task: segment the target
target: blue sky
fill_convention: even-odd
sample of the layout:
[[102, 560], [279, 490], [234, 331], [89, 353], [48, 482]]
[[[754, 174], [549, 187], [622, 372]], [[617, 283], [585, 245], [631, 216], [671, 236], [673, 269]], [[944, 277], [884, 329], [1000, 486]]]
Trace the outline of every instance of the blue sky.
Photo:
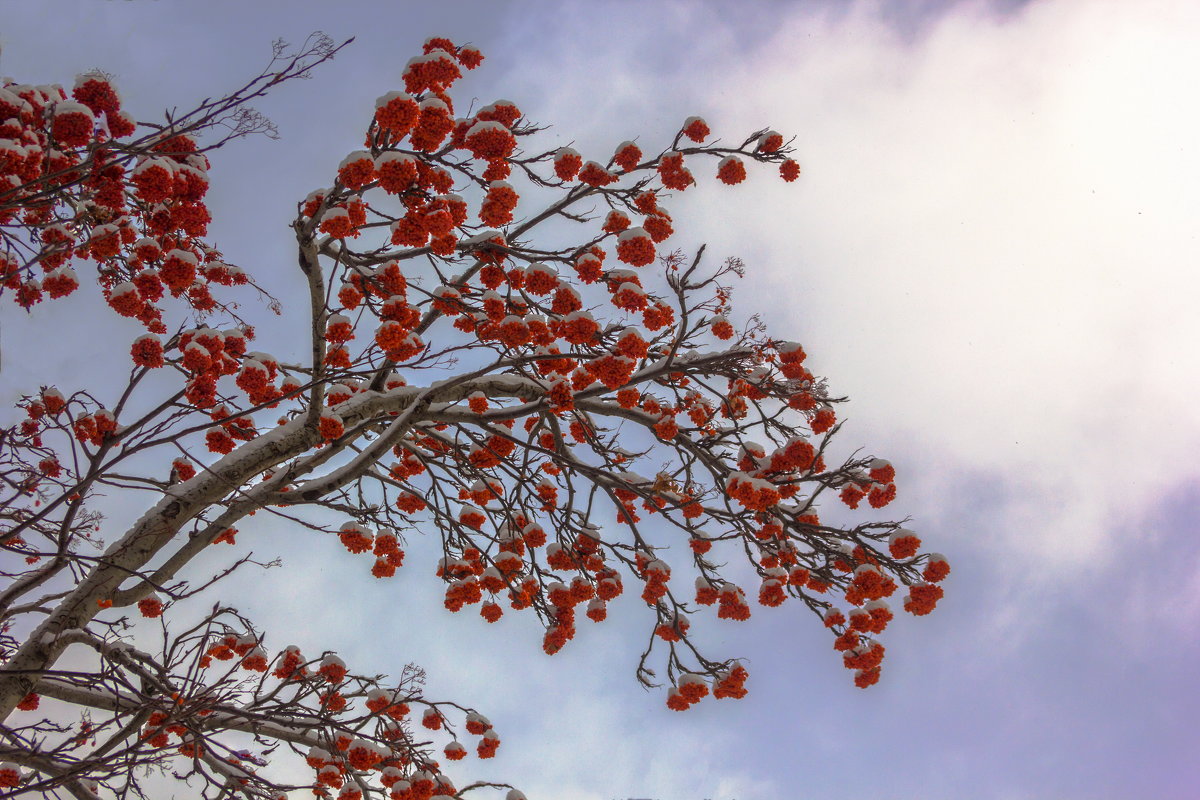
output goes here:
[[[1195, 541], [1200, 493], [1200, 372], [1196, 221], [1200, 215], [1200, 115], [1192, 100], [1200, 67], [1200, 11], [1191, 2], [863, 3], [183, 3], [134, 1], [2, 3], [0, 73], [28, 83], [63, 82], [94, 66], [115, 74], [126, 103], [142, 117], [228, 90], [260, 69], [276, 36], [299, 42], [314, 29], [357, 42], [308, 81], [286, 85], [260, 105], [280, 126], [282, 139], [240, 142], [213, 156], [213, 240], [293, 308], [303, 302], [286, 226], [298, 200], [327, 181], [343, 155], [355, 148], [375, 97], [398, 87], [402, 66], [430, 34], [476, 44], [489, 59], [462, 87], [483, 103], [505, 97], [551, 128], [546, 140], [601, 154], [636, 134], [655, 147], [693, 113], [730, 139], [766, 125], [795, 136], [804, 176], [792, 187], [764, 174], [733, 190], [705, 185], [672, 203], [680, 243], [744, 258], [750, 268], [735, 297], [738, 314], [761, 313], [775, 334], [803, 341], [813, 367], [851, 400], [841, 446], [868, 448], [898, 465], [901, 496], [893, 507], [954, 564], [944, 603], [931, 617], [894, 624], [882, 683], [865, 692], [852, 688], [823, 631], [792, 613], [762, 609], [748, 625], [708, 625], [713, 648], [748, 658], [751, 695], [674, 714], [632, 678], [644, 620], [631, 602], [550, 660], [530, 619], [490, 626], [442, 611], [428, 543], [414, 543], [407, 573], [387, 588], [364, 582], [360, 564], [265, 523], [256, 548], [281, 550], [290, 567], [230, 585], [222, 597], [261, 617], [291, 618], [273, 631], [314, 651], [332, 647], [364, 672], [395, 672], [410, 659], [429, 668], [432, 690], [481, 707], [505, 739], [499, 756], [472, 775], [512, 780], [534, 800], [844, 798], [1187, 798], [1200, 786], [1200, 735], [1196, 734], [1200, 557]], [[32, 366], [47, 359], [87, 380], [104, 373], [65, 338], [36, 340], [37, 325], [5, 309], [4, 401], [56, 377]], [[301, 350], [303, 315], [261, 318], [264, 347], [284, 357]], [[114, 320], [103, 335], [132, 336]]]

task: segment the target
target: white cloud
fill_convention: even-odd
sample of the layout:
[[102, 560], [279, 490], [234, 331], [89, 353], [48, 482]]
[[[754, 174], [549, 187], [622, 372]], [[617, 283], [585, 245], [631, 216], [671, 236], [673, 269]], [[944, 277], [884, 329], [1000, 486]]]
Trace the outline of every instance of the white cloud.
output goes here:
[[[1194, 6], [1046, 2], [1002, 18], [973, 3], [949, 12], [912, 43], [901, 39], [864, 6], [840, 20], [819, 23], [800, 15], [779, 21], [777, 34], [750, 59], [713, 76], [715, 95], [726, 94], [722, 125], [755, 125], [768, 107], [772, 126], [794, 133], [806, 173], [797, 186], [740, 186], [732, 203], [715, 187], [695, 201], [713, 253], [746, 253], [753, 271], [739, 298], [747, 311], [759, 309], [768, 292], [788, 298], [767, 311], [775, 331], [800, 329], [816, 367], [852, 398], [845, 438], [927, 455], [948, 469], [983, 470], [1007, 492], [1002, 525], [1012, 544], [1040, 557], [1082, 562], [1109, 549], [1117, 520], [1130, 518], [1186, 477], [1200, 434], [1192, 395], [1200, 385], [1200, 318], [1193, 307], [1200, 294], [1194, 221], [1200, 213], [1200, 114], [1186, 99], [1200, 60], [1193, 43], [1200, 19]], [[916, 486], [935, 499], [940, 491], [927, 479]], [[953, 476], [943, 473], [936, 481], [954, 492]]]

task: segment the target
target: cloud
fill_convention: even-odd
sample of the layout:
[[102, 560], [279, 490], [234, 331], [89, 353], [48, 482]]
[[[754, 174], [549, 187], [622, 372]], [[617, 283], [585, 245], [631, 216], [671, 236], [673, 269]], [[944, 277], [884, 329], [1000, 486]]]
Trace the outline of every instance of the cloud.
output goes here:
[[1154, 11], [1111, 3], [1044, 2], [998, 17], [985, 4], [964, 4], [937, 18], [915, 41], [900, 36], [868, 5], [824, 23], [802, 14], [778, 20], [777, 33], [749, 58], [714, 73], [713, 95], [723, 97], [720, 131], [757, 124], [769, 107], [772, 126], [793, 134], [806, 171], [798, 186], [762, 188], [769, 175], [731, 191], [700, 189], [693, 206], [715, 255], [742, 253], [752, 266], [740, 293], [743, 309], [756, 309], [773, 292], [767, 315], [773, 329], [804, 337], [815, 367], [852, 398], [844, 438], [914, 453], [940, 475], [915, 485], [931, 499], [959, 490], [948, 470], [983, 470], [1007, 496], [1000, 528], [1011, 546], [1068, 564], [1102, 556], [1113, 547], [1113, 523], [1139, 513], [1196, 471], [1185, 467], [1200, 440], [1193, 396], [1200, 383], [1200, 318], [1192, 307], [1200, 292], [1194, 222], [1200, 207], [1200, 112], [1185, 102], [1200, 56], [1189, 41], [1200, 25], [1196, 9], [1158, 3]]

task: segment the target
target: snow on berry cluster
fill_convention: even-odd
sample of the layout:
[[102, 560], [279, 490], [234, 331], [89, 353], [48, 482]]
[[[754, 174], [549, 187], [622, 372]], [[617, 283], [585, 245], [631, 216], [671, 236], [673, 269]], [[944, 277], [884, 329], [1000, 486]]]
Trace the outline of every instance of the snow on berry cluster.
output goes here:
[[70, 96], [61, 87], [6, 83], [0, 91], [0, 224], [9, 226], [0, 253], [0, 289], [25, 308], [73, 294], [82, 284], [73, 264], [94, 261], [103, 297], [117, 314], [135, 319], [152, 333], [165, 333], [163, 300], [167, 294], [203, 314], [219, 308], [211, 287], [246, 283], [243, 271], [222, 261], [220, 253], [203, 242], [211, 217], [204, 201], [209, 186], [208, 161], [193, 135], [166, 129], [134, 139], [137, 124], [121, 106], [120, 96], [109, 78], [98, 72], [79, 75]]

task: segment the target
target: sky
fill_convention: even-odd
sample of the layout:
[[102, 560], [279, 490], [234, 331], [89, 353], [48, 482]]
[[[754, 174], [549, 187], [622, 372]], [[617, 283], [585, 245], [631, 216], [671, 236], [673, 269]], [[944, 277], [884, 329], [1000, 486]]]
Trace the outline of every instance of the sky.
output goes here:
[[[284, 356], [303, 347], [303, 297], [286, 228], [297, 201], [322, 184], [359, 139], [376, 97], [399, 86], [402, 67], [428, 35], [476, 44], [488, 59], [462, 86], [482, 103], [504, 97], [550, 128], [546, 141], [601, 155], [634, 135], [655, 148], [694, 113], [731, 141], [766, 125], [794, 137], [804, 175], [789, 186], [765, 170], [733, 189], [708, 180], [671, 203], [679, 245], [743, 258], [748, 273], [735, 289], [735, 316], [761, 315], [773, 334], [803, 342], [812, 368], [849, 398], [839, 446], [887, 456], [898, 468], [900, 496], [891, 508], [954, 566], [934, 615], [892, 624], [881, 684], [855, 690], [821, 629], [792, 609], [758, 609], [749, 624], [708, 624], [704, 641], [750, 665], [749, 697], [673, 713], [633, 680], [645, 620], [634, 603], [613, 603], [611, 623], [587, 629], [558, 656], [545, 657], [533, 621], [508, 617], [495, 627], [442, 610], [430, 542], [413, 542], [407, 573], [383, 588], [329, 549], [265, 523], [256, 547], [283, 554], [288, 567], [228, 583], [223, 596], [309, 652], [332, 648], [363, 672], [396, 672], [410, 660], [428, 669], [430, 691], [481, 708], [505, 742], [492, 762], [468, 761], [474, 777], [510, 780], [535, 800], [766, 800], [770, 798], [1193, 798], [1199, 789], [1200, 550], [1195, 543], [1200, 496], [1200, 332], [1197, 221], [1200, 217], [1200, 6], [1190, 2], [1077, 0], [1014, 2], [639, 2], [334, 3], [0, 2], [0, 73], [22, 82], [67, 84], [92, 66], [114, 73], [126, 104], [142, 116], [224, 92], [258, 72], [277, 36], [299, 43], [313, 29], [356, 42], [307, 81], [284, 86], [259, 105], [280, 127], [280, 140], [244, 140], [212, 156], [212, 239], [285, 303], [282, 318], [262, 317], [263, 348]], [[102, 382], [102, 368], [66, 334], [49, 338], [5, 304], [0, 402], [49, 380], [43, 364]]]

